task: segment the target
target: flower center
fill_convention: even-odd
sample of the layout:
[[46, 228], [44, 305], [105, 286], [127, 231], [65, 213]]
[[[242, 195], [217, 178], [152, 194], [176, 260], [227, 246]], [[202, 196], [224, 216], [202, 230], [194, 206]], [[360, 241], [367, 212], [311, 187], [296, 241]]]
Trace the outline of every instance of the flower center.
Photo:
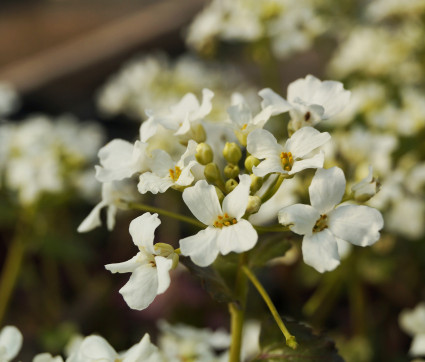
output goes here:
[[293, 157], [291, 152], [281, 152], [280, 156], [282, 165], [282, 167], [285, 171], [289, 171], [291, 170], [294, 163]]
[[327, 221], [327, 215], [325, 214], [321, 215], [320, 216], [320, 217], [316, 222], [312, 230], [314, 232], [319, 232], [325, 229], [326, 228], [328, 228]]
[[242, 132], [243, 131], [247, 128], [248, 124], [246, 123], [242, 125], [244, 126], [241, 127]]
[[180, 167], [176, 166], [175, 165], [175, 169], [169, 169], [169, 173], [170, 177], [173, 181], [177, 181], [178, 180], [180, 176], [182, 171], [181, 171]]
[[226, 213], [223, 215], [219, 215], [214, 223], [214, 227], [222, 229], [221, 228], [224, 226], [229, 226], [237, 223], [237, 221], [236, 219], [231, 217]]

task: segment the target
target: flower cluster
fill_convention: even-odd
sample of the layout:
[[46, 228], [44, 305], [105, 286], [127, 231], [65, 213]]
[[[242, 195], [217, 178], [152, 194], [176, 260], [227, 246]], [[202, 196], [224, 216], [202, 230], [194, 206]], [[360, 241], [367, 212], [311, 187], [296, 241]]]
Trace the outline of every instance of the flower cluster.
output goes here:
[[[381, 214], [370, 207], [341, 202], [346, 191], [345, 178], [341, 168], [322, 169], [326, 157], [321, 149], [332, 137], [326, 132], [321, 132], [314, 127], [322, 121], [335, 116], [348, 104], [350, 93], [337, 81], [322, 81], [310, 75], [289, 84], [287, 100], [269, 89], [259, 91], [262, 109], [255, 115], [241, 95], [235, 97], [226, 117], [220, 121], [209, 121], [214, 93], [207, 89], [203, 89], [201, 102], [190, 92], [175, 105], [166, 110], [151, 113], [140, 129], [140, 137], [133, 144], [121, 139], [112, 140], [99, 151], [100, 165], [96, 166], [96, 179], [104, 184], [102, 200], [80, 226], [79, 231], [87, 231], [99, 225], [100, 208], [108, 206], [108, 227], [112, 226], [116, 208], [137, 208], [148, 211], [153, 209], [119, 196], [121, 183], [133, 181], [140, 193], [163, 193], [172, 188], [181, 193], [183, 201], [196, 219], [182, 216], [201, 229], [196, 234], [180, 239], [178, 249], [162, 242], [154, 243], [154, 231], [161, 223], [157, 214], [146, 213], [130, 222], [130, 233], [139, 252], [129, 261], [105, 266], [110, 272], [132, 273], [128, 282], [120, 291], [129, 307], [140, 310], [147, 307], [157, 295], [164, 292], [170, 284], [169, 272], [177, 266], [180, 254], [189, 258], [197, 265], [203, 267], [211, 265], [219, 255], [248, 252], [259, 242], [258, 226], [253, 220], [264, 212], [269, 220], [278, 218], [281, 230], [290, 230], [304, 236], [302, 249], [305, 262], [320, 272], [332, 270], [339, 264], [342, 246], [347, 243], [368, 247], [379, 239], [379, 230], [384, 226]], [[288, 184], [306, 169], [317, 169], [309, 189], [311, 205], [279, 203], [278, 193], [285, 192]], [[289, 112], [291, 119], [288, 128], [289, 135], [283, 144], [265, 127], [272, 116]], [[271, 209], [267, 202], [276, 196], [277, 202]], [[110, 197], [110, 186], [114, 185], [114, 197]], [[157, 210], [167, 216], [170, 212]], [[354, 196], [347, 192], [347, 200]], [[163, 143], [168, 147], [158, 148]]]
[[104, 139], [104, 134], [101, 127], [93, 123], [81, 123], [73, 117], [68, 115], [52, 119], [43, 115], [33, 115], [19, 123], [10, 121], [0, 124], [0, 183], [2, 187], [17, 193], [20, 205], [30, 205], [35, 203], [46, 193], [56, 194], [71, 190], [77, 190], [82, 196], [86, 196], [90, 201], [98, 186], [92, 180], [93, 176], [89, 167], [94, 161], [98, 149]]

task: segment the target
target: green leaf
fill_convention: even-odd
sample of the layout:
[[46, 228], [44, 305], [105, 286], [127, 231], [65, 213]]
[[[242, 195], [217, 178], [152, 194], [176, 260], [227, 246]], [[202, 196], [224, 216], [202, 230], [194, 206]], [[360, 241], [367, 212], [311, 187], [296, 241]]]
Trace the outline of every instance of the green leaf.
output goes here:
[[261, 352], [254, 360], [254, 362], [265, 361], [273, 362], [282, 361], [300, 362], [311, 361], [340, 362], [344, 361], [338, 353], [334, 342], [326, 336], [319, 334], [315, 334], [311, 328], [300, 323], [282, 318], [287, 328], [291, 334], [295, 336], [298, 345], [297, 349], [294, 350], [287, 346], [284, 337], [274, 321], [270, 319], [262, 323], [260, 338]]
[[262, 266], [272, 259], [278, 257], [282, 257], [292, 246], [290, 239], [282, 235], [278, 235], [273, 237], [259, 241], [254, 249], [250, 253], [250, 267], [258, 267]]
[[210, 266], [208, 267], [200, 267], [192, 262], [189, 257], [180, 256], [180, 261], [190, 272], [192, 274], [199, 279], [200, 279], [202, 287], [211, 295], [211, 297], [219, 302], [227, 303], [232, 302], [236, 302], [233, 294], [223, 279], [218, 273], [215, 269]]

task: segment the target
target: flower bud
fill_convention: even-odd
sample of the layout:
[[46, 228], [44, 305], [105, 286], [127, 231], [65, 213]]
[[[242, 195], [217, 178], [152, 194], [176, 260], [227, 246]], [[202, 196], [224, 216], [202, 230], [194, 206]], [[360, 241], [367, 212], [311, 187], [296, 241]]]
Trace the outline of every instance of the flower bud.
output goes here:
[[212, 149], [208, 144], [204, 143], [199, 143], [196, 148], [196, 152], [195, 157], [198, 162], [202, 165], [207, 165], [207, 164], [212, 162], [213, 160], [213, 153]]
[[224, 195], [222, 191], [216, 186], [215, 185], [215, 190], [220, 203], [222, 202], [225, 196]]
[[253, 174], [250, 175], [251, 181], [251, 185], [250, 187], [251, 193], [255, 193], [260, 189], [263, 184], [263, 178], [257, 176]]
[[225, 189], [227, 193], [230, 193], [238, 184], [238, 182], [234, 179], [230, 179], [226, 181], [225, 185]]
[[237, 164], [241, 158], [242, 156], [242, 152], [239, 146], [235, 143], [226, 142], [225, 146], [223, 150], [223, 155], [226, 160], [230, 163]]
[[224, 174], [227, 179], [232, 179], [236, 178], [239, 174], [240, 170], [238, 166], [233, 164], [227, 164], [224, 169]]
[[258, 196], [249, 196], [248, 201], [247, 207], [246, 211], [251, 214], [258, 212], [261, 206], [261, 198]]
[[244, 165], [246, 170], [250, 173], [252, 173], [252, 168], [260, 163], [260, 160], [255, 157], [251, 155], [249, 155], [245, 160]]
[[204, 175], [207, 181], [210, 183], [214, 184], [221, 180], [221, 177], [219, 169], [216, 163], [209, 163], [205, 166], [204, 171]]
[[167, 258], [169, 256], [173, 253], [174, 253], [174, 249], [170, 244], [162, 243], [156, 243], [154, 246], [154, 248], [157, 253], [157, 255], [159, 255]]
[[351, 190], [354, 194], [354, 199], [359, 202], [366, 202], [376, 194], [379, 190], [381, 186], [377, 179], [373, 178], [373, 170], [372, 166], [369, 166], [369, 172], [367, 176], [358, 183], [352, 186]]
[[206, 139], [206, 133], [204, 127], [200, 123], [191, 126], [192, 135], [192, 139], [199, 143], [204, 142]]

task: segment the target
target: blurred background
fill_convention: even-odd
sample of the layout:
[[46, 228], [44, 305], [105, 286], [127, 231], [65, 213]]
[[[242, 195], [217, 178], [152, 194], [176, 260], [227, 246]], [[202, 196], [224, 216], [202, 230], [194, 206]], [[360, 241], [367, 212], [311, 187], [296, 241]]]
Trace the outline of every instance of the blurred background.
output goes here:
[[[301, 261], [299, 240], [294, 237], [288, 254], [257, 273], [282, 314], [303, 321], [334, 339], [341, 354], [348, 361], [406, 361], [412, 337], [398, 324], [401, 311], [412, 308], [425, 299], [425, 141], [425, 5], [423, 0], [396, 1], [272, 0], [261, 2], [242, 0], [231, 2], [195, 0], [84, 0], [2, 0], [0, 4], [0, 85], [0, 293], [0, 325], [15, 324], [24, 334], [24, 346], [19, 358], [24, 361], [41, 352], [61, 353], [72, 335], [100, 333], [118, 350], [126, 349], [148, 331], [156, 340], [158, 319], [201, 327], [228, 328], [227, 304], [212, 300], [197, 279], [181, 268], [173, 274], [171, 288], [144, 311], [129, 310], [118, 291], [129, 275], [112, 276], [103, 265], [127, 260], [135, 254], [127, 226], [139, 213], [122, 210], [112, 231], [103, 226], [82, 235], [76, 228], [101, 199], [101, 188], [93, 176], [99, 148], [115, 137], [134, 142], [147, 109], [167, 109], [189, 91], [200, 97], [203, 87], [215, 91], [213, 119], [224, 120], [232, 92], [242, 93], [254, 111], [261, 109], [257, 91], [269, 86], [284, 97], [289, 83], [308, 74], [343, 82], [352, 93], [349, 109], [319, 127], [332, 133], [333, 143], [327, 148], [327, 167], [342, 166], [350, 185], [365, 177], [371, 164], [382, 191], [367, 203], [382, 210], [386, 223], [381, 240], [372, 248], [349, 250], [338, 270], [321, 275]], [[158, 229], [156, 240], [175, 244], [191, 230], [168, 218], [166, 228]], [[176, 211], [185, 209], [176, 193], [156, 197], [144, 196], [144, 202], [158, 206], [173, 204]], [[309, 173], [289, 190], [293, 202], [308, 202], [306, 190], [313, 173]], [[268, 312], [253, 290], [249, 292], [248, 319]], [[289, 119], [276, 116], [270, 127], [282, 135], [281, 124]]]

